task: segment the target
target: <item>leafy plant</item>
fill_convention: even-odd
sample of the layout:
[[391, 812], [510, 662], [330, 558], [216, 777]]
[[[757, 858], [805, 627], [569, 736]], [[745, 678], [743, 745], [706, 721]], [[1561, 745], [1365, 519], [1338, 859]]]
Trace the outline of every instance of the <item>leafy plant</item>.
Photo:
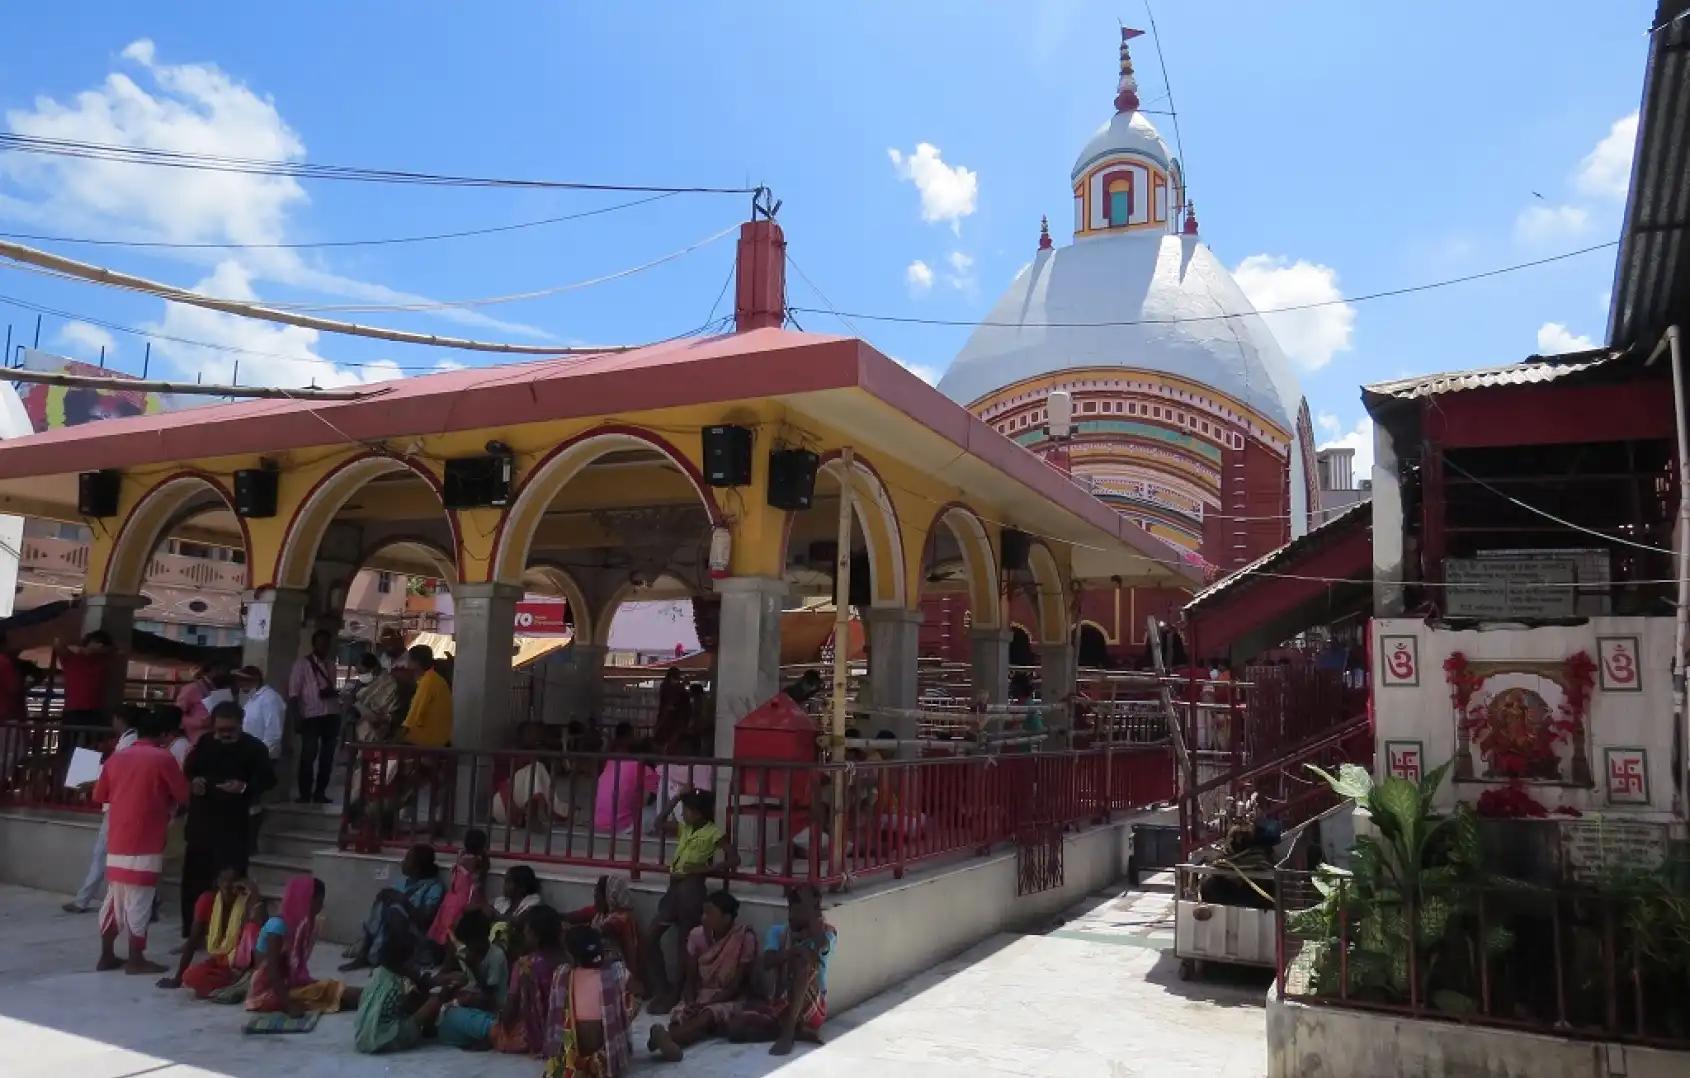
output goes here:
[[1475, 885], [1484, 881], [1482, 845], [1475, 816], [1464, 805], [1445, 817], [1433, 814], [1432, 801], [1450, 766], [1448, 761], [1415, 782], [1392, 775], [1376, 785], [1366, 768], [1347, 763], [1334, 775], [1310, 765], [1340, 797], [1352, 798], [1369, 812], [1378, 835], [1356, 837], [1349, 871], [1322, 865], [1312, 881], [1322, 900], [1314, 906], [1287, 914], [1287, 931], [1308, 943], [1299, 957], [1308, 993], [1338, 995], [1340, 971], [1348, 967], [1347, 994], [1396, 1001], [1418, 998], [1453, 1014], [1472, 1010], [1480, 943], [1491, 956], [1511, 949], [1514, 936], [1500, 925], [1490, 928], [1482, 942], [1466, 923], [1473, 915]]

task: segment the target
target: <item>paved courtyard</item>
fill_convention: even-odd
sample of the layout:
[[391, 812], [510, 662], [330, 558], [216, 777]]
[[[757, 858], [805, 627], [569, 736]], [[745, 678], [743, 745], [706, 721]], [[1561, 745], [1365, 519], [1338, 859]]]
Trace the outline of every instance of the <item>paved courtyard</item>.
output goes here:
[[[673, 1069], [641, 1059], [636, 1071], [732, 1078], [854, 1075], [992, 1078], [1009, 1075], [1058, 1075], [1064, 1078], [1257, 1078], [1265, 1072], [1263, 976], [1240, 975], [1203, 983], [1180, 982], [1174, 962], [1168, 897], [1156, 892], [1097, 895], [1035, 935], [1000, 935], [830, 1022], [830, 1044], [777, 1061], [762, 1046], [706, 1045]], [[362, 1057], [351, 1052], [352, 1016], [328, 1016], [311, 1035], [243, 1037], [241, 1012], [155, 989], [151, 979], [93, 973], [94, 917], [61, 914], [62, 896], [0, 885], [0, 1073], [12, 1078], [228, 1075], [234, 1078], [303, 1074], [433, 1076], [474, 1072], [492, 1078], [539, 1073], [535, 1061], [430, 1047], [397, 1057]], [[331, 971], [340, 949], [324, 945], [312, 968]], [[636, 1023], [636, 1044], [643, 1045], [647, 1019]]]

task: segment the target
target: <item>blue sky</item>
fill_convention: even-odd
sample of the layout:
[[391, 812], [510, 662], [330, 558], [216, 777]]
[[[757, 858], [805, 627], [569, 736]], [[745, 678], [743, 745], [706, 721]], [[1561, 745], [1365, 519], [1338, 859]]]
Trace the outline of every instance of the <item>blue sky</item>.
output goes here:
[[[836, 306], [852, 311], [977, 319], [1033, 252], [1041, 212], [1067, 242], [1067, 175], [1077, 149], [1113, 109], [1117, 17], [1144, 27], [1142, 4], [852, 3], [848, 4], [466, 5], [435, 3], [338, 5], [37, 5], [8, 13], [13, 43], [0, 70], [0, 122], [10, 131], [272, 158], [474, 174], [659, 184], [772, 185], [794, 260]], [[1262, 306], [1369, 292], [1494, 268], [1616, 238], [1652, 3], [1252, 4], [1161, 0], [1157, 12], [1190, 183], [1206, 239]], [[0, 231], [202, 242], [289, 242], [394, 236], [505, 224], [610, 205], [631, 196], [256, 179], [0, 154]], [[64, 253], [211, 292], [293, 302], [386, 304], [500, 295], [595, 278], [667, 255], [736, 224], [747, 211], [743, 196], [685, 195], [561, 225], [438, 243], [326, 250], [166, 252], [42, 244]], [[1614, 260], [1611, 249], [1485, 282], [1303, 315], [1274, 327], [1298, 365], [1323, 441], [1359, 437], [1358, 383], [1426, 371], [1512, 362], [1534, 351], [1602, 340]], [[524, 341], [625, 342], [661, 338], [705, 323], [731, 267], [731, 236], [636, 276], [532, 301], [449, 313], [369, 312], [346, 317], [432, 332]], [[416, 366], [490, 360], [247, 322], [0, 268], [0, 293], [156, 333], [248, 349], [240, 377], [294, 384], [390, 374], [273, 357]], [[961, 347], [967, 329], [856, 323], [877, 347], [932, 375]], [[46, 319], [42, 346], [84, 355], [108, 342], [113, 366], [138, 370], [142, 338]], [[233, 354], [156, 341], [152, 372], [226, 374]], [[1168, 108], [1153, 44], [1141, 38], [1134, 55], [1146, 109]], [[0, 301], [0, 318], [28, 340], [35, 316]], [[828, 306], [794, 277], [792, 304]], [[809, 315], [805, 329], [846, 332], [832, 317]], [[1171, 119], [1152, 116], [1172, 143]]]

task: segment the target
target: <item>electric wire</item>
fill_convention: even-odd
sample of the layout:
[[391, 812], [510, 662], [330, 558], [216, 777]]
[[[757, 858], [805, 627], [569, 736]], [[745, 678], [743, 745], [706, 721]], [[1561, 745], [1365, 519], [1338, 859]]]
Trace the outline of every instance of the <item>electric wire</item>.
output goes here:
[[1494, 495], [1520, 508], [1553, 522], [1562, 527], [1610, 542], [1654, 553], [1677, 557], [1677, 551], [1639, 542], [1619, 536], [1613, 535], [1572, 522], [1506, 493], [1458, 465], [1446, 455], [1442, 463]]
[[552, 225], [614, 212], [674, 197], [680, 192], [663, 192], [642, 198], [571, 214], [473, 229], [407, 236], [338, 240], [283, 242], [181, 242], [115, 239], [0, 231], [0, 238], [29, 241], [95, 246], [108, 246], [141, 249], [208, 250], [239, 249], [262, 250], [282, 249], [291, 250], [383, 246], [429, 242], [504, 233]]
[[1025, 322], [1019, 321], [957, 319], [881, 314], [857, 311], [833, 311], [817, 308], [795, 307], [791, 309], [801, 313], [830, 314], [869, 321], [916, 325], [1029, 329], [1075, 329], [1210, 322], [1254, 317], [1260, 315], [1292, 312], [1357, 303], [1423, 292], [1502, 275], [1564, 260], [1616, 246], [1619, 241], [1613, 240], [1542, 258], [1445, 279], [1334, 299], [1255, 310], [1198, 316], [1096, 321]]
[[762, 189], [752, 186], [736, 186], [630, 184], [467, 176], [296, 161], [268, 160], [7, 133], [0, 133], [0, 151], [208, 171], [293, 178], [459, 187], [485, 187], [653, 193], [753, 194]]

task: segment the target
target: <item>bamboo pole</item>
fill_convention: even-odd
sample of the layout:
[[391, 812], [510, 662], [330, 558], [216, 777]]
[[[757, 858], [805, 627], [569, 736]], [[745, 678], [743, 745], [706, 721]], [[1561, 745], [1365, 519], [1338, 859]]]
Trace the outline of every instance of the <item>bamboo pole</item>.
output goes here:
[[[846, 700], [848, 687], [850, 622], [852, 513], [851, 478], [854, 466], [854, 450], [849, 446], [842, 448], [837, 547], [833, 672], [832, 677], [830, 759], [837, 765], [845, 762]], [[845, 776], [841, 767], [835, 770], [832, 779], [834, 808], [830, 854], [842, 867], [844, 858], [845, 826]]]

